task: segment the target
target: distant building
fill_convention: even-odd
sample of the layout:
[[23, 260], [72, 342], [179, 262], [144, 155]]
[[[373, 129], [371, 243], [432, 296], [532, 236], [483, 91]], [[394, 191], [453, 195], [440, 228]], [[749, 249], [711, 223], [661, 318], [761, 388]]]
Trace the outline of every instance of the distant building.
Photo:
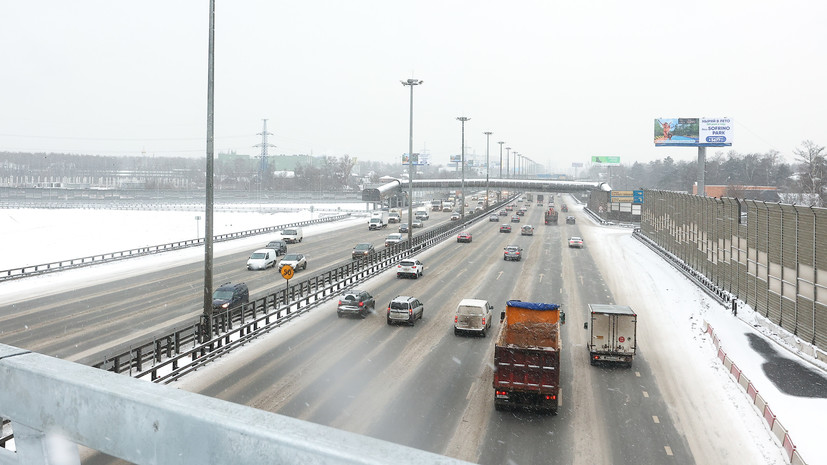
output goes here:
[[[744, 199], [757, 200], [769, 202], [778, 202], [780, 199], [778, 193], [778, 188], [774, 186], [759, 186], [737, 185], [705, 185], [705, 196], [718, 198], [725, 197]], [[697, 195], [697, 184], [694, 183], [692, 193]]]

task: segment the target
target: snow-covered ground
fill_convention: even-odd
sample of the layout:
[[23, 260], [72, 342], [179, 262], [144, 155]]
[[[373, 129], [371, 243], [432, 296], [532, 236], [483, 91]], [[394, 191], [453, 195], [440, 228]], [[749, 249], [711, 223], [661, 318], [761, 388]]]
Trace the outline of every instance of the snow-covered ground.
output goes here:
[[[677, 360], [707, 374], [703, 379], [669, 380], [673, 384], [690, 383], [683, 387], [708, 402], [725, 402], [733, 405], [741, 418], [731, 427], [747, 429], [755, 441], [757, 454], [768, 464], [781, 464], [785, 462], [764, 421], [749, 399], [721, 363], [709, 337], [704, 332], [704, 320], [713, 326], [724, 350], [756, 387], [785, 427], [805, 460], [810, 464], [827, 463], [827, 445], [823, 444], [821, 428], [827, 415], [827, 399], [790, 395], [779, 389], [763, 369], [766, 359], [751, 347], [750, 338], [771, 341], [777, 357], [810, 367], [818, 379], [824, 380], [827, 366], [806, 356], [793, 353], [780, 341], [789, 335], [771, 334], [754, 324], [762, 318], [747, 307], [742, 306], [736, 319], [727, 308], [721, 307], [665, 262], [632, 237], [630, 229], [617, 227], [581, 228], [588, 244], [613, 244], [609, 247], [590, 247], [598, 264], [606, 270], [607, 281], [617, 300], [638, 309], [657, 301], [662, 311], [658, 322], [641, 317], [639, 339], [646, 340], [647, 351], [659, 346], [670, 348], [677, 339], [682, 347], [692, 348], [675, 354]], [[5, 269], [182, 240], [203, 237], [203, 219], [198, 232], [194, 212], [139, 212], [135, 211], [0, 209], [0, 239], [6, 246], [0, 258], [0, 269]], [[203, 248], [194, 248], [0, 283], [0, 293], [6, 301], [23, 300], [33, 292], [45, 292], [67, 286], [79, 281], [98, 281], [164, 263], [196, 260], [203, 257]], [[317, 206], [312, 214], [308, 209], [291, 213], [216, 213], [215, 233], [219, 234], [276, 225], [318, 217], [321, 206]], [[254, 247], [262, 242], [262, 236], [216, 244], [215, 252], [241, 247]], [[363, 217], [343, 222], [305, 227], [305, 236], [336, 229]], [[732, 421], [728, 416], [715, 416], [714, 407], [705, 410], [714, 416], [698, 420], [702, 422]], [[639, 270], [633, 281], [626, 278], [630, 269]], [[710, 390], [721, 395], [707, 396]], [[363, 203], [349, 208], [363, 208]], [[61, 256], [52, 256], [58, 249]]]

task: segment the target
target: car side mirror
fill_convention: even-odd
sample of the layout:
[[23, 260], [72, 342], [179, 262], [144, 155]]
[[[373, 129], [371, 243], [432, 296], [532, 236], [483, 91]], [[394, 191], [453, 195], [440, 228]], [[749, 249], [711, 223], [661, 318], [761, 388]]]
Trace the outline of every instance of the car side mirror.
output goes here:
[[503, 322], [505, 318], [505, 311], [502, 311], [500, 314], [500, 321]]
[[567, 315], [563, 312], [561, 312], [560, 316], [561, 324], [565, 324], [566, 316]]
[[585, 329], [583, 330], [588, 329], [588, 322], [584, 322], [583, 328]]

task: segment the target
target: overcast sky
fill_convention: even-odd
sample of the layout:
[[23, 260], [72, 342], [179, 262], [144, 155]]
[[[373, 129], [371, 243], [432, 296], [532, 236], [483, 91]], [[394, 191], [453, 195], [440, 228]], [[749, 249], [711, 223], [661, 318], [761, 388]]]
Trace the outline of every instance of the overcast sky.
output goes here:
[[[499, 142], [558, 173], [569, 170], [572, 162], [588, 163], [591, 156], [621, 156], [621, 163], [646, 162], [669, 155], [678, 160], [694, 160], [697, 149], [653, 147], [653, 118], [723, 116], [734, 119], [734, 150], [740, 153], [780, 152], [789, 162], [804, 139], [827, 145], [826, 85], [827, 3], [814, 1], [696, 1], [690, 2], [550, 1], [330, 1], [216, 0], [215, 151], [259, 154], [263, 119], [268, 119], [270, 154], [350, 155], [361, 160], [396, 161], [408, 150], [409, 92], [399, 81], [413, 77], [425, 81], [414, 89], [414, 152], [429, 151], [432, 164], [444, 164], [462, 149], [459, 115], [472, 118], [465, 125], [466, 154], [484, 159], [489, 130], [491, 160], [499, 160]], [[0, 1], [0, 151], [61, 152], [84, 154], [205, 157], [206, 151], [206, 105], [208, 30], [208, 1]]]

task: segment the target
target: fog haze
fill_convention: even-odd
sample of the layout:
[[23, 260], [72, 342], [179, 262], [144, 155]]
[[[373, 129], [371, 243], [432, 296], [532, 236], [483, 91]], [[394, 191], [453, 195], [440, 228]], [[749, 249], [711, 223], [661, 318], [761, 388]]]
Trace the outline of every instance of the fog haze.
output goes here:
[[[827, 12], [823, 2], [563, 2], [423, 1], [412, 4], [377, 1], [274, 2], [250, 0], [216, 2], [215, 151], [258, 155], [263, 119], [268, 119], [270, 154], [349, 155], [358, 159], [394, 162], [408, 149], [409, 90], [398, 81], [413, 77], [425, 81], [414, 89], [414, 151], [430, 153], [432, 164], [444, 164], [462, 149], [459, 116], [466, 116], [466, 154], [485, 157], [485, 131], [492, 131], [489, 148], [494, 161], [499, 158], [499, 142], [555, 172], [566, 172], [573, 162], [589, 163], [591, 156], [620, 156], [623, 164], [665, 158], [692, 160], [697, 151], [690, 148], [654, 148], [651, 125], [655, 117], [727, 116], [733, 118], [735, 142], [731, 148], [708, 150], [764, 153], [775, 149], [792, 162], [792, 151], [807, 138], [823, 145], [825, 87], [820, 83], [827, 67], [821, 47], [827, 40], [823, 22]], [[2, 3], [0, 7], [0, 109], [0, 151], [202, 157], [206, 154], [208, 2], [43, 1]]]

